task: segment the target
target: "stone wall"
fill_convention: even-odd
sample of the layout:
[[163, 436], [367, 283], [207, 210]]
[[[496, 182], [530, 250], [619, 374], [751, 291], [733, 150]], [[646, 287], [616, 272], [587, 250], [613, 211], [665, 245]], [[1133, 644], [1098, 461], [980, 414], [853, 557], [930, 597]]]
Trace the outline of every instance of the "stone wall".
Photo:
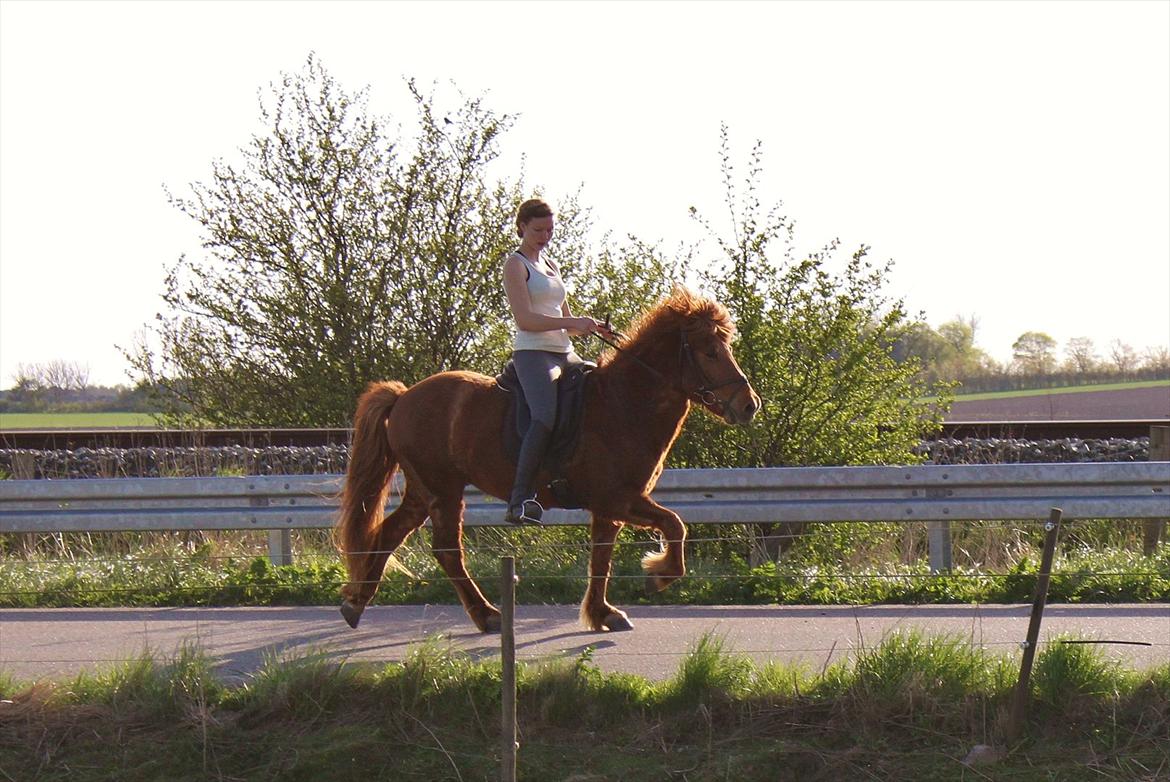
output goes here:
[[348, 458], [348, 445], [332, 445], [309, 447], [276, 447], [252, 448], [237, 446], [195, 448], [108, 448], [43, 451], [21, 450], [0, 450], [0, 472], [15, 478], [45, 478], [56, 479], [79, 478], [164, 477], [288, 474], [323, 474], [344, 473]]
[[[237, 446], [196, 448], [108, 448], [47, 451], [0, 450], [0, 477], [57, 479], [80, 478], [159, 477], [288, 474], [336, 474], [345, 472], [349, 448], [344, 445], [327, 446], [250, 448]], [[924, 442], [916, 449], [931, 464], [963, 464], [1147, 461], [1149, 452], [1149, 437], [1133, 439], [1105, 439], [1101, 440], [945, 439]]]
[[926, 457], [928, 463], [943, 464], [1057, 463], [1074, 462], [1114, 462], [1147, 461], [1149, 457], [1149, 436], [1132, 439], [1113, 438], [1084, 440], [1077, 438], [1042, 440], [981, 438], [953, 439], [942, 439], [924, 442], [915, 450]]

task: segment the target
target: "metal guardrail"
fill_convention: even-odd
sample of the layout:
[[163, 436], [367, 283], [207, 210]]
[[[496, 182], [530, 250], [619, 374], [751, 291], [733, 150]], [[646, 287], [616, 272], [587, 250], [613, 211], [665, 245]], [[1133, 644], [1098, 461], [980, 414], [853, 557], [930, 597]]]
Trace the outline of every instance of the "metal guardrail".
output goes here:
[[[1063, 509], [1066, 518], [1157, 519], [1170, 517], [1170, 462], [1160, 462], [844, 467], [665, 470], [652, 496], [690, 523], [930, 521], [931, 564], [935, 570], [950, 568], [949, 521], [1043, 519], [1054, 505]], [[290, 562], [289, 530], [331, 527], [343, 478], [339, 475], [0, 481], [0, 533], [201, 530], [269, 530], [270, 555], [275, 563]], [[503, 503], [468, 486], [464, 524], [471, 526], [503, 525]], [[554, 525], [588, 524], [588, 511], [549, 509], [545, 522]], [[396, 477], [395, 493], [401, 491], [401, 476]]]

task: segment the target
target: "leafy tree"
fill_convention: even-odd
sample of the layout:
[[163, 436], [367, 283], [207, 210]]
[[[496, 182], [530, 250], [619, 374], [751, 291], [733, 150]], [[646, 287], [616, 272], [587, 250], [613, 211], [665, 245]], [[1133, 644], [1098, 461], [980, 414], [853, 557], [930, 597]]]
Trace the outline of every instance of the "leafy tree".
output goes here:
[[56, 359], [44, 363], [18, 364], [12, 379], [13, 385], [10, 396], [12, 402], [34, 410], [60, 405], [67, 395], [79, 393], [89, 386], [89, 367], [74, 361]]
[[436, 112], [434, 97], [407, 83], [417, 108], [417, 132], [409, 143], [388, 134], [392, 121], [369, 114], [365, 92], [346, 93], [312, 55], [300, 74], [285, 74], [261, 101], [261, 116], [267, 128], [241, 150], [242, 163], [214, 162], [210, 181], [193, 183], [188, 197], [169, 195], [171, 203], [201, 225], [206, 259], [181, 258], [168, 275], [163, 299], [172, 312], [157, 317], [157, 351], [144, 339], [126, 354], [142, 380], [162, 390], [171, 417], [223, 425], [345, 425], [361, 388], [371, 379], [394, 378], [410, 383], [442, 369], [494, 367], [507, 343], [506, 305], [499, 279], [499, 259], [514, 242], [510, 222], [520, 195], [519, 184], [492, 184], [486, 171], [512, 118], [492, 112], [478, 99], [465, 99], [453, 113]]
[[958, 316], [953, 320], [943, 323], [939, 328], [939, 333], [956, 350], [952, 365], [940, 375], [941, 379], [958, 381], [964, 378], [996, 371], [999, 366], [987, 353], [975, 345], [978, 319], [974, 314], [966, 317]]
[[603, 319], [608, 316], [615, 329], [623, 330], [642, 312], [652, 307], [670, 293], [673, 283], [686, 277], [687, 260], [672, 259], [657, 246], [648, 244], [630, 235], [624, 244], [615, 245], [606, 236], [596, 254], [586, 253], [565, 281], [574, 288], [570, 295], [570, 304], [574, 312], [591, 315]]
[[895, 353], [900, 359], [915, 358], [922, 364], [921, 377], [927, 383], [958, 381], [990, 371], [995, 362], [982, 350], [974, 346], [977, 323], [975, 315], [965, 319], [960, 317], [942, 324], [936, 331], [923, 321], [912, 321], [904, 328]]
[[1119, 339], [1114, 339], [1110, 345], [1110, 358], [1113, 365], [1117, 372], [1122, 373], [1129, 372], [1136, 368], [1138, 361], [1138, 354], [1131, 346], [1123, 342]]
[[9, 401], [18, 405], [19, 409], [33, 411], [43, 408], [44, 402], [45, 388], [36, 365], [28, 365], [23, 363], [18, 365], [12, 376], [12, 386], [6, 395]]
[[1164, 347], [1150, 347], [1146, 348], [1142, 362], [1142, 368], [1155, 372], [1165, 372], [1170, 371], [1170, 348]]
[[942, 324], [939, 328], [939, 334], [961, 354], [976, 351], [975, 344], [975, 336], [978, 323], [978, 319], [973, 315], [965, 319], [960, 317]]
[[1030, 331], [1021, 335], [1012, 345], [1013, 353], [1013, 358], [1022, 373], [1029, 374], [1048, 374], [1054, 370], [1056, 363], [1054, 351], [1057, 343], [1052, 337], [1042, 332]]
[[912, 358], [919, 362], [922, 368], [923, 377], [930, 380], [937, 380], [951, 377], [956, 365], [960, 354], [954, 343], [939, 331], [934, 330], [926, 322], [918, 321], [907, 324], [898, 340], [896, 354], [901, 361]]
[[[946, 386], [922, 382], [918, 359], [899, 361], [894, 352], [903, 333], [916, 327], [900, 301], [890, 301], [880, 292], [890, 264], [873, 265], [864, 246], [855, 250], [838, 273], [830, 270], [840, 244], [836, 241], [801, 260], [794, 260], [794, 224], [779, 213], [779, 204], [764, 213], [756, 190], [762, 173], [760, 143], [752, 149], [743, 195], [737, 193], [725, 127], [721, 135], [721, 165], [732, 223], [730, 235], [724, 235], [692, 209], [692, 213], [718, 245], [721, 254], [705, 277], [705, 284], [730, 309], [737, 323], [736, 356], [765, 404], [749, 428], [723, 427], [708, 416], [694, 416], [672, 454], [673, 466], [723, 467], [886, 464], [918, 462], [914, 449], [924, 435], [939, 428], [944, 404], [923, 404], [919, 400], [946, 394]], [[765, 540], [774, 542], [771, 525], [763, 525]]]
[[1085, 373], [1092, 371], [1098, 363], [1095, 347], [1092, 339], [1088, 337], [1072, 337], [1066, 344], [1065, 351], [1070, 368], [1078, 372]]

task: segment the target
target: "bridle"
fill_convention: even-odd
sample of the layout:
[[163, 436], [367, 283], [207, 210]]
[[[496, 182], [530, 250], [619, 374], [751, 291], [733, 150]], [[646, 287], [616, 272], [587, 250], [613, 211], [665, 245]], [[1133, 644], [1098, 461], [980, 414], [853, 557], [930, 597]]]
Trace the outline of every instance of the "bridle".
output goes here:
[[[746, 376], [741, 373], [730, 379], [717, 383], [713, 383], [695, 359], [694, 351], [688, 340], [685, 329], [680, 327], [680, 353], [679, 358], [680, 376], [684, 375], [687, 367], [693, 370], [702, 383], [694, 389], [680, 388], [684, 395], [692, 400], [716, 410], [722, 415], [727, 403], [717, 397], [713, 391], [731, 385], [749, 385]], [[670, 378], [658, 369], [599, 334], [593, 334], [596, 338], [633, 360], [659, 378], [667, 385], [673, 385]], [[611, 329], [612, 333], [620, 339], [626, 339], [625, 335]]]
[[[748, 381], [745, 375], [741, 372], [734, 377], [718, 383], [713, 383], [695, 359], [693, 348], [690, 344], [685, 331], [680, 328], [681, 343], [680, 348], [680, 368], [682, 367], [684, 359], [697, 374], [703, 383], [689, 394], [704, 405], [718, 409], [722, 415], [726, 404], [714, 394], [715, 390], [731, 385], [748, 385]], [[728, 398], [734, 398], [735, 394]]]

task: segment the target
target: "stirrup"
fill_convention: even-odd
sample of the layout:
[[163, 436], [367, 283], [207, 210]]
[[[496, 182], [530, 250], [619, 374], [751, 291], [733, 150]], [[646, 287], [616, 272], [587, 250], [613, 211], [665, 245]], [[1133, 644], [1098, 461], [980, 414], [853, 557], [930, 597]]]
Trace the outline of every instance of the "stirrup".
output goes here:
[[543, 507], [534, 499], [527, 499], [522, 502], [520, 506], [513, 506], [508, 508], [505, 518], [506, 523], [517, 525], [522, 525], [526, 524], [530, 525], [543, 526], [541, 519], [543, 512]]

